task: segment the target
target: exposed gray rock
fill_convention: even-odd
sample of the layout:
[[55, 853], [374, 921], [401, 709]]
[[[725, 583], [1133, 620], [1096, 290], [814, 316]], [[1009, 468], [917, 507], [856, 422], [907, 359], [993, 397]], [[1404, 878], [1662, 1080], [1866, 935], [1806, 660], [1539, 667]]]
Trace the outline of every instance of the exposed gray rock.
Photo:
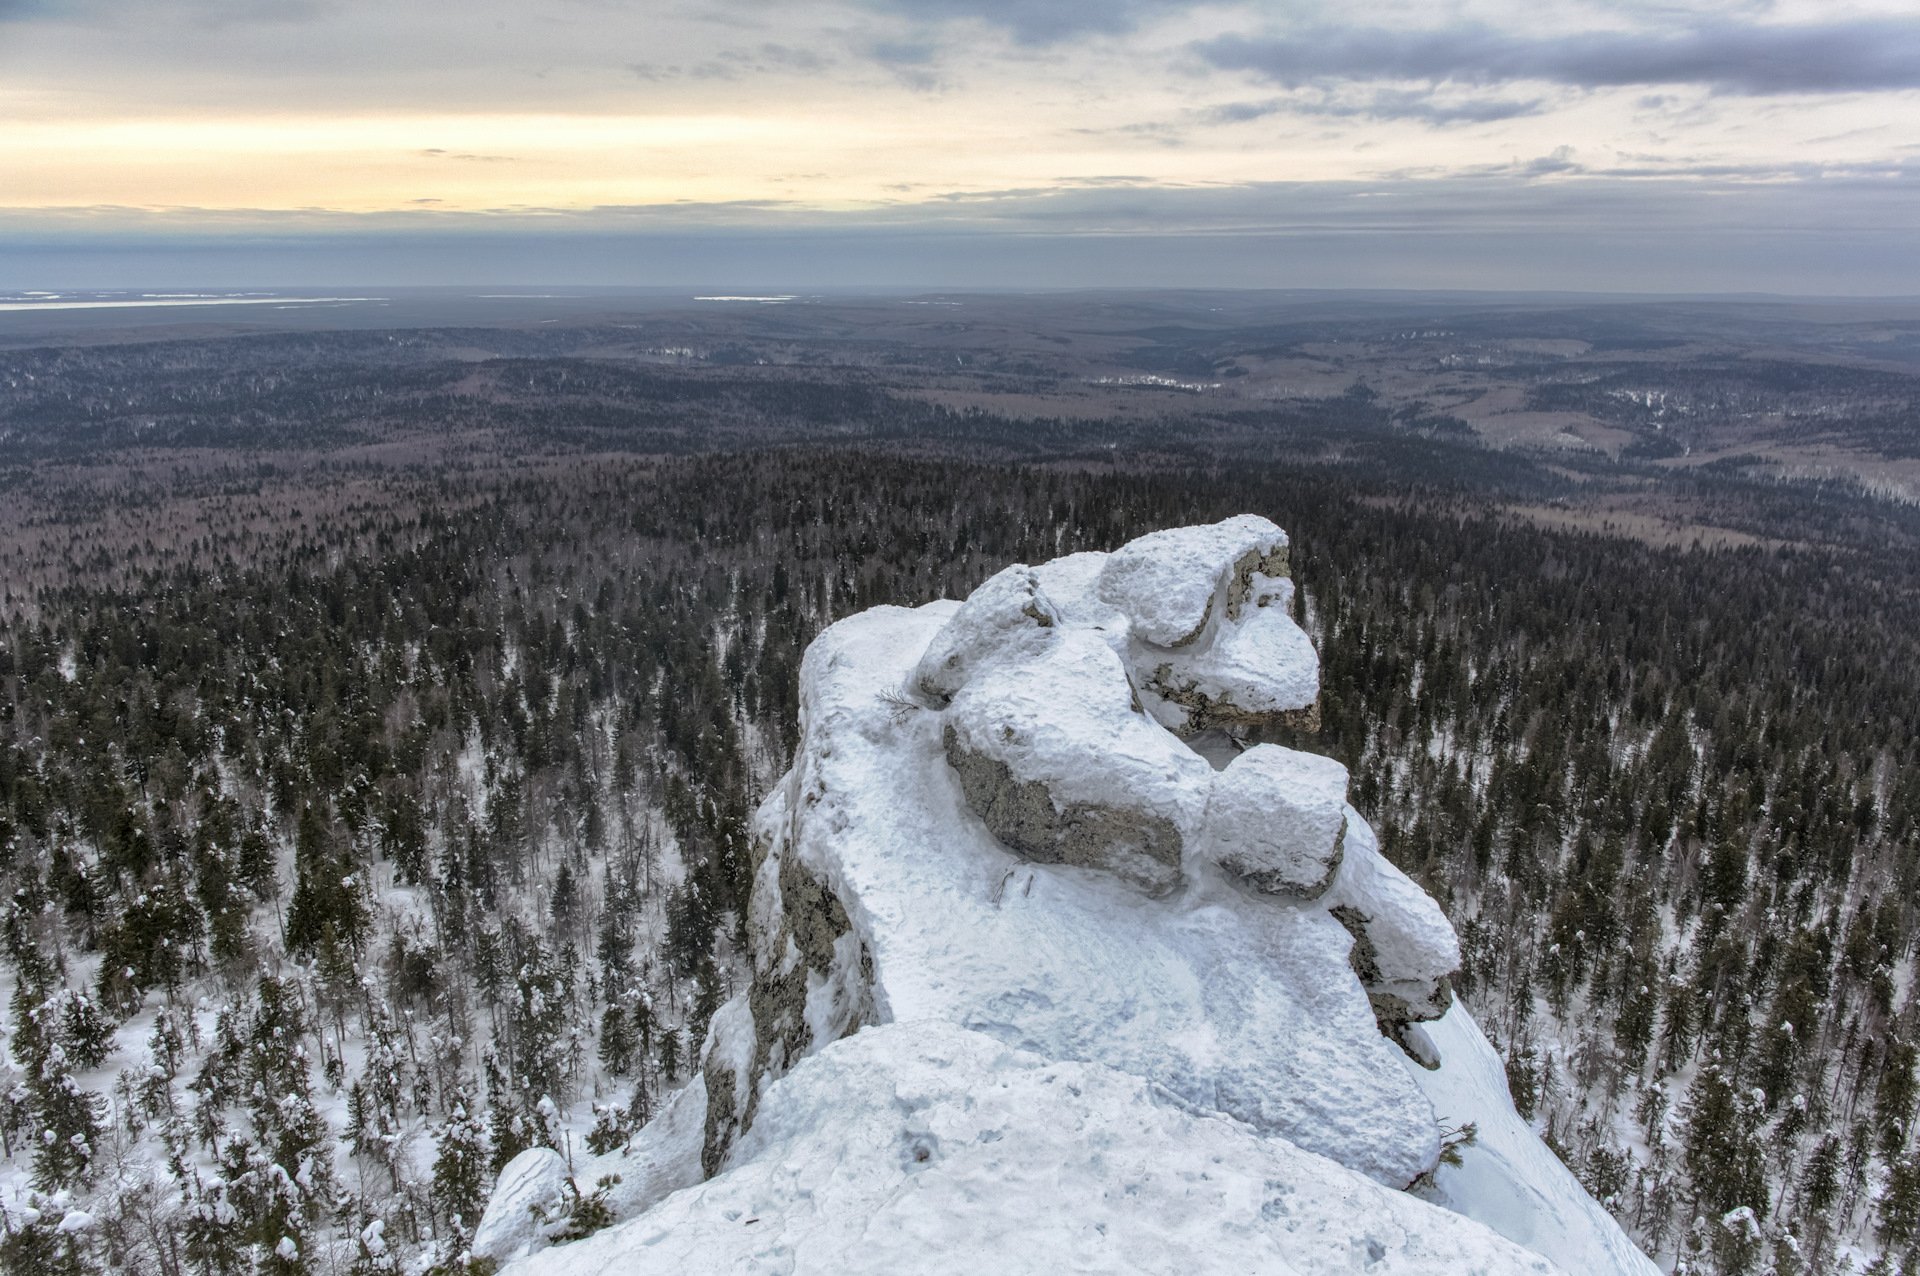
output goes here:
[[957, 692], [944, 718], [943, 747], [969, 806], [1003, 845], [1031, 860], [1111, 871], [1157, 896], [1179, 883], [1183, 849], [1200, 824], [1212, 775], [1211, 766], [1143, 712], [1121, 660], [1099, 636], [1067, 629], [1036, 657], [992, 663]]
[[1319, 701], [1289, 709], [1249, 707], [1236, 702], [1231, 695], [1202, 690], [1193, 677], [1170, 662], [1162, 662], [1143, 681], [1143, 689], [1150, 695], [1155, 714], [1183, 737], [1216, 729], [1254, 736], [1277, 729], [1286, 734], [1311, 735], [1318, 732], [1322, 723]]
[[[808, 872], [787, 847], [770, 842], [763, 845], [756, 883], [758, 913], [774, 923], [753, 935], [754, 973], [745, 990], [716, 1014], [702, 1062], [709, 1102], [701, 1164], [708, 1175], [715, 1174], [732, 1144], [751, 1124], [762, 1086], [825, 1041], [815, 1041], [816, 1024], [833, 1024], [835, 1038], [853, 1033], [870, 1015], [861, 993], [871, 984], [871, 956], [855, 938], [845, 908], [828, 884]], [[844, 978], [849, 948], [860, 977]], [[820, 1014], [809, 1014], [810, 998], [830, 1001]]]
[[[701, 1080], [707, 1083], [707, 1133], [701, 1142], [701, 1171], [710, 1178], [719, 1172], [728, 1150], [743, 1133], [751, 1116], [743, 1100], [753, 1089], [751, 1075], [744, 1075], [732, 1065], [732, 1059], [709, 1052], [701, 1064]], [[714, 1024], [721, 1020], [714, 1015]]]
[[1357, 817], [1349, 823], [1350, 851], [1348, 862], [1323, 902], [1354, 938], [1349, 960], [1367, 993], [1379, 1028], [1418, 1062], [1432, 1056], [1407, 1029], [1413, 1024], [1440, 1018], [1453, 1003], [1451, 979], [1461, 963], [1457, 938], [1435, 901], [1380, 854], [1373, 831]]
[[1257, 730], [1279, 725], [1297, 730], [1318, 729], [1318, 663], [1308, 638], [1287, 612], [1291, 582], [1277, 581], [1271, 591], [1259, 594], [1238, 616], [1226, 618], [1211, 627], [1202, 640], [1180, 650], [1163, 649], [1136, 642], [1130, 659], [1152, 713], [1170, 729], [1186, 737], [1212, 729]]

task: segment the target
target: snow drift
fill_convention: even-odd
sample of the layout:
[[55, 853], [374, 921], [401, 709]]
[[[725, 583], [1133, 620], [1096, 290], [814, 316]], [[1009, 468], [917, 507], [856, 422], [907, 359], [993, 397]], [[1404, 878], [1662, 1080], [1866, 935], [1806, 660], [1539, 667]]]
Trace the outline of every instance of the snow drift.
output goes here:
[[[1316, 723], [1318, 657], [1293, 618], [1285, 533], [1263, 518], [1245, 516], [996, 575], [964, 602], [876, 609], [833, 625], [809, 648], [801, 674], [802, 744], [756, 818], [750, 984], [715, 1015], [703, 1056], [705, 1115], [699, 1158], [707, 1183], [674, 1193], [614, 1231], [533, 1262], [532, 1271], [612, 1271], [637, 1252], [674, 1270], [926, 1270], [940, 1252], [972, 1270], [1036, 1271], [1068, 1264], [1107, 1270], [1653, 1271], [1513, 1112], [1500, 1072], [1447, 983], [1459, 960], [1454, 934], [1432, 900], [1382, 857], [1334, 761], [1256, 741], [1268, 728]], [[1495, 1136], [1442, 1166], [1442, 1133], [1467, 1121]]]

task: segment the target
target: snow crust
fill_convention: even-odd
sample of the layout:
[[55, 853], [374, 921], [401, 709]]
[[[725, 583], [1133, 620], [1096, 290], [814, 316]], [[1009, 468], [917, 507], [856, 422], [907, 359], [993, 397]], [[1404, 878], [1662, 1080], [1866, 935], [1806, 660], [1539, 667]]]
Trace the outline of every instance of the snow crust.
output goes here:
[[1135, 1076], [1096, 1064], [1055, 1062], [939, 1020], [873, 1027], [809, 1057], [767, 1090], [755, 1125], [733, 1150], [726, 1173], [668, 1199], [634, 1222], [512, 1268], [515, 1276], [623, 1276], [631, 1272], [828, 1274], [1138, 1272], [1189, 1274], [1363, 1272], [1394, 1275], [1553, 1273], [1551, 1263], [1472, 1222], [1223, 1117], [1194, 1114]]
[[950, 698], [982, 664], [1043, 655], [1059, 618], [1050, 600], [1041, 591], [1036, 571], [1018, 563], [998, 573], [975, 590], [929, 644], [914, 668], [914, 685], [924, 693], [944, 701]]
[[1165, 648], [1184, 645], [1198, 638], [1216, 608], [1224, 605], [1222, 573], [1246, 557], [1284, 556], [1289, 543], [1285, 533], [1268, 520], [1256, 515], [1241, 515], [1215, 524], [1169, 529], [1143, 536], [1114, 551], [1102, 566], [1096, 587], [1099, 598], [1128, 616], [1142, 641]]
[[606, 1202], [616, 1218], [636, 1217], [673, 1193], [702, 1181], [700, 1158], [707, 1104], [704, 1078], [698, 1075], [673, 1095], [627, 1146], [596, 1157], [575, 1145], [575, 1181], [578, 1192], [591, 1193], [601, 1178], [616, 1175], [619, 1180], [609, 1191]]
[[597, 1156], [576, 1145], [573, 1174], [558, 1153], [544, 1146], [521, 1153], [503, 1167], [469, 1248], [475, 1256], [505, 1263], [551, 1248], [554, 1234], [564, 1227], [572, 1199], [593, 1193], [603, 1178], [616, 1178], [607, 1191], [605, 1204], [617, 1219], [638, 1218], [673, 1193], [700, 1183], [702, 1178], [700, 1157], [707, 1104], [704, 1078], [698, 1076], [674, 1094], [627, 1146]]

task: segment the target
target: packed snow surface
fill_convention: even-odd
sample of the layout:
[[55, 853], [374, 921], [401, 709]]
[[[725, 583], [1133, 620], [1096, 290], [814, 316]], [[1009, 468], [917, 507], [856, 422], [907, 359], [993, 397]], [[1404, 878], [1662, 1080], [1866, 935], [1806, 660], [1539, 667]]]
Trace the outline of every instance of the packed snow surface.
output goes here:
[[1140, 537], [1106, 557], [1096, 583], [1099, 598], [1129, 616], [1139, 639], [1161, 647], [1183, 646], [1199, 637], [1215, 609], [1226, 603], [1221, 594], [1235, 582], [1221, 571], [1251, 557], [1253, 565], [1272, 557], [1283, 563], [1288, 544], [1286, 534], [1265, 518], [1244, 514], [1216, 524], [1169, 529]]
[[628, 1145], [597, 1156], [576, 1145], [572, 1173], [559, 1155], [548, 1148], [529, 1149], [502, 1168], [470, 1247], [473, 1255], [503, 1263], [547, 1248], [566, 1226], [573, 1201], [595, 1192], [603, 1179], [611, 1180], [604, 1201], [617, 1219], [638, 1217], [672, 1193], [701, 1182], [700, 1152], [706, 1105], [705, 1081], [697, 1076], [674, 1095]]
[[1137, 1272], [1207, 1274], [1343, 1272], [1442, 1276], [1555, 1272], [1550, 1262], [1474, 1223], [1227, 1118], [1192, 1113], [1140, 1078], [1101, 1065], [1052, 1061], [945, 1022], [920, 1020], [870, 1028], [812, 1055], [769, 1088], [754, 1126], [735, 1147], [721, 1176], [673, 1196], [633, 1223], [531, 1258], [514, 1276], [625, 1276], [637, 1272], [840, 1274]]

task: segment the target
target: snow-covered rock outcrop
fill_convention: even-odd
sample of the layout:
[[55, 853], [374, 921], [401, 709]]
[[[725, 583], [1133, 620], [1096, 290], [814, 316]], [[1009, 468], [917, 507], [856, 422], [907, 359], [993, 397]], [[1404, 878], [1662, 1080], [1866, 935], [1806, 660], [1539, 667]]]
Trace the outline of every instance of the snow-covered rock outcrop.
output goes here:
[[[705, 1185], [674, 1194], [616, 1235], [566, 1249], [565, 1271], [615, 1270], [625, 1244], [676, 1270], [929, 1270], [947, 1246], [972, 1270], [1036, 1271], [1102, 1252], [1109, 1270], [1546, 1271], [1652, 1271], [1515, 1116], [1512, 1120], [1550, 1168], [1515, 1143], [1500, 1075], [1451, 1057], [1466, 1019], [1449, 991], [1458, 944], [1435, 903], [1382, 857], [1334, 761], [1255, 741], [1266, 728], [1316, 722], [1318, 657], [1290, 614], [1286, 535], [1264, 518], [1245, 517], [1146, 536], [1117, 551], [1005, 569], [963, 602], [875, 609], [832, 626], [810, 647], [801, 672], [802, 740], [792, 768], [756, 816], [750, 985], [715, 1015], [703, 1057]], [[1500, 1153], [1442, 1167], [1439, 1094], [1452, 1124], [1483, 1119], [1503, 1133]], [[1504, 1200], [1510, 1171], [1554, 1204], [1551, 1224]]]

